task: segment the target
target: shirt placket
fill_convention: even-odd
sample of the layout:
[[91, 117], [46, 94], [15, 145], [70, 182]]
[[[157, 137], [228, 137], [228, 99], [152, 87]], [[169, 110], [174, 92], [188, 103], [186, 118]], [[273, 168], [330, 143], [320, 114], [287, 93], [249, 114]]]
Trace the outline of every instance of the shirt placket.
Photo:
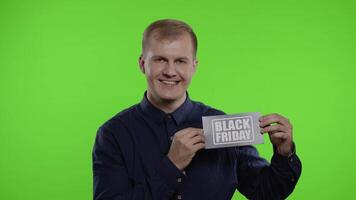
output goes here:
[[166, 132], [167, 139], [168, 145], [168, 147], [170, 147], [173, 137], [173, 136], [176, 131], [176, 126], [174, 122], [173, 118], [171, 114], [167, 114], [165, 118]]
[[[173, 139], [174, 134], [177, 132], [177, 127], [172, 116], [173, 115], [167, 114], [165, 118], [166, 130], [166, 132], [168, 140], [168, 145], [169, 143], [168, 151], [170, 147]], [[177, 190], [174, 199], [181, 200], [183, 199], [183, 196], [180, 190]], [[176, 180], [178, 184], [183, 184], [184, 177], [178, 177]], [[186, 173], [184, 170], [183, 173], [186, 177]]]

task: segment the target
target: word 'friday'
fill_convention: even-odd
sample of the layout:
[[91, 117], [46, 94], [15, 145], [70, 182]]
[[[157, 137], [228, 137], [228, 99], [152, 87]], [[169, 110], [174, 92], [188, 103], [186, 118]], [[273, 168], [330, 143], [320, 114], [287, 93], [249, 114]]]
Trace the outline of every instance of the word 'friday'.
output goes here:
[[247, 117], [245, 118], [241, 118], [229, 119], [219, 120], [213, 121], [214, 131], [214, 135], [215, 143], [226, 143], [242, 141], [248, 141], [252, 139], [252, 132], [251, 125], [252, 127], [251, 118]]

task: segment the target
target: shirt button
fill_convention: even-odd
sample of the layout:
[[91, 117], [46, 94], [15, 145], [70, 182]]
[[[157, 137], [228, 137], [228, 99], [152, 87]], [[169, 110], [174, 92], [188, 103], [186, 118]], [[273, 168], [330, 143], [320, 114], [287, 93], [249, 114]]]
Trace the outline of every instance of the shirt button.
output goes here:
[[177, 182], [180, 183], [182, 182], [182, 178], [177, 178]]
[[169, 113], [166, 117], [169, 119], [173, 118], [172, 117]]
[[182, 199], [182, 196], [181, 195], [177, 195], [177, 199], [180, 200]]
[[293, 182], [295, 182], [295, 179], [293, 178], [290, 180]]
[[290, 158], [290, 162], [293, 162], [295, 160], [292, 158]]

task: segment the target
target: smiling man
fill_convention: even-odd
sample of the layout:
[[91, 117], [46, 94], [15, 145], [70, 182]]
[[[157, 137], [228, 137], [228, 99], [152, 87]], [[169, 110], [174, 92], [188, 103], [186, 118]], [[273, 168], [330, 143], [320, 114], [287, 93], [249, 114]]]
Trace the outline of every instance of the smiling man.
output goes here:
[[167, 113], [171, 113], [185, 101], [186, 97], [186, 92], [192, 77], [195, 72], [197, 63], [195, 56], [195, 48], [193, 44], [192, 34], [184, 33], [179, 34], [179, 29], [176, 29], [177, 33], [172, 32], [175, 30], [168, 30], [161, 29], [151, 30], [154, 26], [145, 32], [143, 42], [143, 52], [139, 59], [140, 70], [146, 75], [148, 87], [147, 90], [147, 98], [152, 104]]
[[270, 163], [259, 156], [257, 150], [252, 146], [215, 149], [205, 149], [204, 138], [202, 127], [202, 116], [221, 115], [225, 113], [193, 100], [188, 97], [187, 89], [194, 74], [198, 63], [196, 56], [197, 46], [197, 38], [190, 26], [181, 21], [164, 19], [157, 21], [148, 26], [143, 34], [142, 53], [139, 59], [139, 66], [147, 81], [147, 89], [141, 102], [120, 112], [101, 126], [98, 131], [93, 151], [94, 199], [110, 200], [127, 199], [148, 200], [155, 199], [159, 200], [182, 199], [196, 200], [205, 199], [223, 200], [230, 199], [237, 188], [248, 199], [285, 199], [293, 190], [301, 173], [301, 163], [296, 154], [292, 134], [292, 126], [288, 119], [278, 114], [273, 114], [262, 116], [259, 123], [263, 133], [268, 133], [274, 152]]

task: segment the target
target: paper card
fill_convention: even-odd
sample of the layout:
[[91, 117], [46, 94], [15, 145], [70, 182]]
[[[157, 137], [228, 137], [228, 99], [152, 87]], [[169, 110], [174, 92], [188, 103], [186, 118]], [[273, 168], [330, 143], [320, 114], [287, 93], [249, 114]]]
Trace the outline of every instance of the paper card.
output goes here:
[[263, 143], [263, 136], [260, 132], [259, 122], [258, 120], [260, 116], [261, 116], [259, 112], [252, 112], [250, 113], [244, 113], [227, 115], [207, 116], [202, 116], [204, 134], [205, 136], [205, 148], [207, 149], [247, 145], [258, 144]]

